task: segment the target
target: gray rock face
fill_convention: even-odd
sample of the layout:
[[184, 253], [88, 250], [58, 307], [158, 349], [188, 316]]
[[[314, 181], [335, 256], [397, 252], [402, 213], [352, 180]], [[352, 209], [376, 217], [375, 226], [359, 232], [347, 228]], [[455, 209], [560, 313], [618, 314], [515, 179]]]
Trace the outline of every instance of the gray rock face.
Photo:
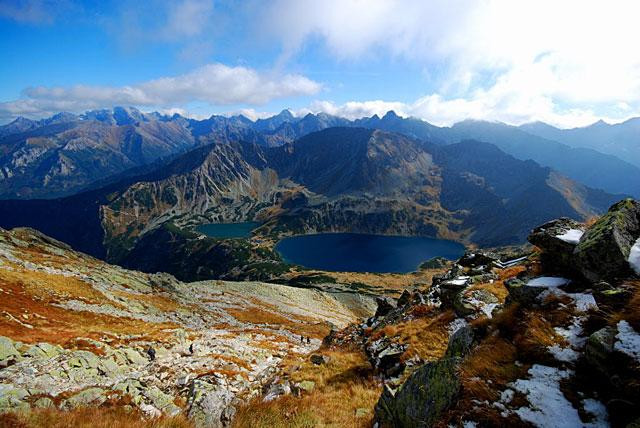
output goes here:
[[609, 365], [608, 363], [613, 352], [616, 332], [613, 327], [605, 327], [589, 336], [585, 349], [585, 356], [588, 364], [601, 374], [607, 376], [610, 371]]
[[232, 393], [226, 389], [201, 380], [196, 380], [191, 384], [189, 399], [189, 416], [197, 427], [218, 428], [228, 427], [235, 413], [232, 403], [234, 397]]
[[584, 233], [585, 226], [569, 218], [560, 218], [546, 223], [534, 229], [528, 237], [528, 241], [539, 248], [543, 251], [542, 260], [546, 267], [553, 267], [561, 271], [567, 271], [572, 272], [575, 268], [573, 261], [573, 252], [581, 235]]
[[376, 300], [377, 308], [374, 317], [378, 317], [387, 315], [390, 311], [394, 309], [394, 306], [390, 298], [384, 297], [377, 297]]
[[587, 230], [576, 247], [574, 253], [580, 271], [584, 277], [592, 281], [607, 280], [614, 278], [621, 278], [633, 274], [628, 262], [630, 250], [634, 243], [640, 236], [640, 202], [632, 199], [625, 199], [613, 205], [608, 212]]
[[400, 357], [407, 351], [407, 345], [394, 342], [387, 337], [383, 337], [370, 343], [365, 347], [365, 351], [369, 360], [374, 368], [386, 376], [391, 377], [400, 373], [404, 370], [405, 366]]
[[20, 360], [21, 358], [20, 352], [16, 348], [14, 342], [10, 339], [6, 337], [0, 336], [0, 367], [5, 367], [11, 364]]
[[389, 386], [385, 388], [375, 408], [375, 421], [382, 427], [429, 427], [434, 425], [441, 413], [452, 404], [460, 389], [460, 382], [457, 372], [457, 358], [445, 358], [435, 362], [425, 364], [414, 372], [395, 392]]

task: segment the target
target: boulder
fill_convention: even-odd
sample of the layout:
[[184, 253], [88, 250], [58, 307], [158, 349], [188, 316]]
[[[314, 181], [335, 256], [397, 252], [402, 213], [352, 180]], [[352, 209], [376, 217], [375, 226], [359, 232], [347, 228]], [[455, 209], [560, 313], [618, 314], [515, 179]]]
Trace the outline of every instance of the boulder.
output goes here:
[[408, 345], [394, 342], [387, 337], [383, 337], [366, 345], [365, 351], [372, 366], [387, 377], [391, 377], [400, 373], [404, 370], [405, 366], [401, 358], [408, 348]]
[[454, 332], [449, 339], [447, 349], [445, 354], [445, 358], [462, 357], [466, 355], [471, 349], [474, 339], [473, 329], [467, 324], [465, 324]]
[[10, 339], [6, 337], [0, 336], [0, 367], [6, 367], [18, 361], [22, 358], [19, 351], [16, 348], [14, 342]]
[[0, 414], [4, 412], [20, 410], [28, 410], [30, 405], [25, 401], [29, 394], [26, 389], [15, 387], [10, 384], [0, 384]]
[[62, 407], [68, 410], [80, 407], [93, 406], [97, 406], [103, 403], [107, 400], [104, 389], [96, 387], [92, 387], [84, 390], [74, 395], [63, 402]]
[[461, 266], [469, 268], [480, 268], [489, 269], [494, 266], [494, 264], [500, 261], [500, 257], [496, 254], [487, 251], [477, 250], [472, 251], [468, 251], [456, 262]]
[[530, 306], [538, 302], [538, 296], [548, 288], [542, 287], [536, 287], [527, 285], [527, 279], [512, 278], [504, 282], [504, 284], [509, 293], [505, 302], [508, 304], [516, 302], [525, 306]]
[[493, 310], [498, 306], [499, 302], [498, 298], [487, 290], [479, 289], [468, 292], [459, 292], [455, 299], [453, 307], [457, 315], [461, 317], [470, 316], [485, 315], [491, 318]]
[[320, 354], [312, 354], [310, 358], [310, 360], [313, 364], [318, 365], [328, 364], [331, 360], [329, 356], [324, 355]]
[[584, 233], [585, 229], [584, 225], [568, 218], [560, 218], [546, 223], [534, 229], [528, 237], [529, 242], [542, 250], [541, 260], [545, 268], [553, 271], [570, 272], [574, 272], [575, 266], [573, 252]]
[[443, 412], [454, 403], [455, 399], [459, 392], [461, 385], [457, 371], [457, 358], [444, 358], [438, 361], [428, 363], [415, 370], [401, 386], [395, 391], [387, 385], [375, 407], [375, 422], [382, 427], [428, 427], [433, 426]]
[[62, 352], [62, 348], [59, 346], [55, 346], [48, 343], [39, 343], [34, 345], [33, 345], [26, 351], [25, 356], [36, 358], [54, 358]]
[[290, 382], [286, 379], [283, 383], [277, 382], [272, 383], [269, 387], [263, 398], [265, 402], [271, 401], [281, 396], [287, 395], [291, 394], [292, 391]]
[[614, 350], [615, 337], [617, 332], [615, 328], [608, 326], [597, 331], [590, 335], [585, 346], [585, 357], [588, 364], [594, 369], [602, 375], [608, 377], [611, 370], [610, 358]]
[[294, 394], [298, 396], [302, 394], [303, 392], [307, 393], [311, 393], [315, 388], [315, 382], [308, 380], [304, 380], [294, 385]]
[[387, 297], [376, 297], [376, 301], [377, 307], [374, 317], [382, 317], [386, 315], [395, 308], [395, 307], [391, 299]]
[[613, 205], [606, 214], [590, 227], [587, 230], [574, 250], [575, 259], [582, 276], [594, 282], [600, 280], [608, 280], [618, 278], [622, 278], [635, 274], [629, 263], [629, 257], [632, 246], [640, 237], [640, 202], [630, 199], [625, 199]]
[[188, 401], [189, 410], [188, 415], [196, 427], [219, 428], [230, 426], [231, 421], [235, 413], [235, 409], [232, 404], [234, 395], [226, 388], [198, 379], [191, 384]]

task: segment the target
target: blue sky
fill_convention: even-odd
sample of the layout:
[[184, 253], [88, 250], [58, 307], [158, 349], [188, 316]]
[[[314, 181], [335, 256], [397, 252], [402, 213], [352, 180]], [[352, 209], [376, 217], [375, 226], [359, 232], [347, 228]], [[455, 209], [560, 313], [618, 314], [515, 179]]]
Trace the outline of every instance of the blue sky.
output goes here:
[[415, 116], [443, 126], [468, 118], [502, 121], [513, 124], [541, 120], [563, 127], [586, 125], [601, 118], [613, 123], [640, 114], [640, 51], [636, 46], [640, 31], [634, 20], [640, 10], [637, 2], [553, 1], [467, 0], [430, 1], [352, 0], [287, 0], [259, 1], [173, 0], [83, 2], [67, 0], [0, 0], [0, 121], [6, 122], [17, 116], [42, 117], [61, 110], [78, 112], [117, 105], [134, 105], [144, 110], [176, 111], [195, 117], [242, 112], [255, 119], [288, 107], [298, 114], [322, 111], [349, 117], [382, 114], [391, 108], [405, 116]]

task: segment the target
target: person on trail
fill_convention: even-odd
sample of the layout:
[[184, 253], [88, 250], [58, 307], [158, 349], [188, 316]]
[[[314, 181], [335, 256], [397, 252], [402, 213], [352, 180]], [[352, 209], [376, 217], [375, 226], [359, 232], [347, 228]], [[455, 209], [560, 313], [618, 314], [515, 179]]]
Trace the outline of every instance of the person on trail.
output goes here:
[[304, 337], [302, 334], [300, 337], [300, 342], [303, 343], [304, 343]]
[[310, 337], [307, 336], [306, 340], [308, 345], [309, 343], [310, 345]]
[[192, 356], [194, 353], [194, 346], [192, 342], [189, 347], [189, 351]]
[[149, 347], [146, 352], [147, 352], [148, 358], [149, 356], [150, 361], [154, 361], [155, 359], [156, 353], [153, 347], [149, 346]]

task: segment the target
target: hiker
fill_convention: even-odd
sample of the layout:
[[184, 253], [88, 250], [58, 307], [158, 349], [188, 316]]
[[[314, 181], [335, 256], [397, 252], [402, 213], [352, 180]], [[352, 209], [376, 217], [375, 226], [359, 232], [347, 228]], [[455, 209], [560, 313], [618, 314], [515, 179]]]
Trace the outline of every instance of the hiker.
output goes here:
[[149, 356], [150, 361], [154, 361], [155, 359], [156, 353], [153, 347], [149, 346], [149, 347], [146, 352], [147, 352], [148, 358]]
[[189, 347], [189, 351], [192, 356], [194, 353], [194, 345], [192, 342]]
[[304, 343], [304, 337], [302, 334], [300, 337], [300, 342], [303, 343]]
[[306, 341], [307, 339], [307, 344], [310, 344], [310, 337], [307, 336]]

